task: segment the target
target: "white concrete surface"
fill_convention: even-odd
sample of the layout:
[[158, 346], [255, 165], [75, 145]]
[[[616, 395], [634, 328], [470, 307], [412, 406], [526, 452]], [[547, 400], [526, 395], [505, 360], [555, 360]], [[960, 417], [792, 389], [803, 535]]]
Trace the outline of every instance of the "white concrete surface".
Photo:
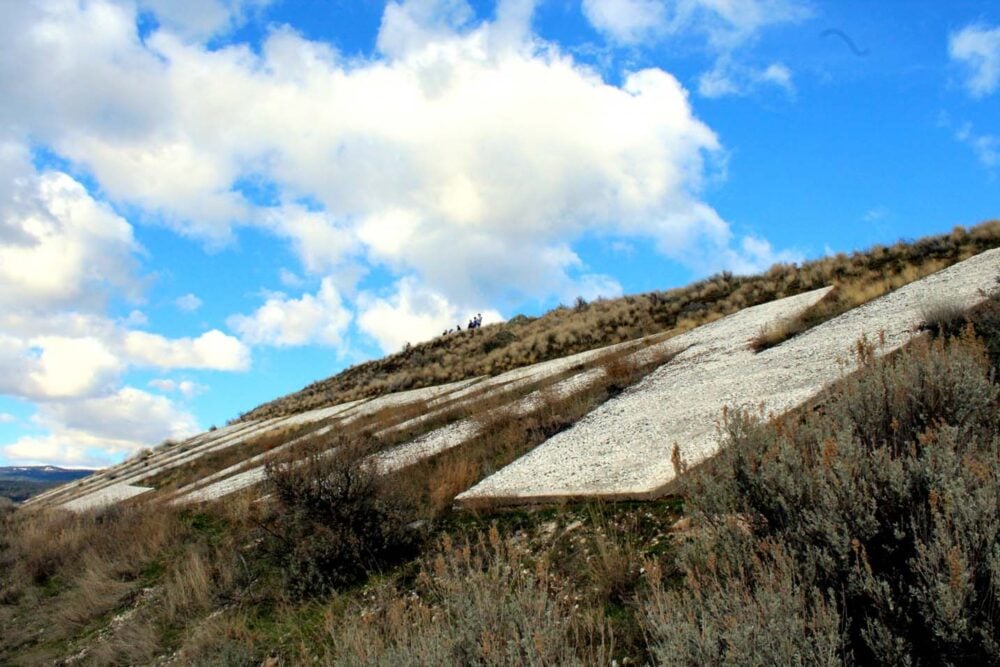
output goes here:
[[755, 355], [748, 344], [765, 323], [788, 316], [812, 303], [820, 295], [816, 292], [774, 302], [740, 312], [667, 341], [668, 345], [691, 345], [674, 360], [616, 398], [595, 409], [573, 427], [557, 435], [458, 497], [459, 503], [487, 499], [516, 502], [582, 496], [643, 497], [656, 494], [676, 476], [671, 456], [675, 442], [686, 464], [695, 464], [714, 454], [720, 445], [716, 427], [723, 408], [760, 408], [779, 414], [808, 400], [841, 375], [843, 364], [851, 361], [853, 348], [862, 334], [874, 340], [884, 332], [886, 353], [910, 341], [926, 307], [943, 299], [967, 307], [982, 299], [982, 290], [992, 288], [1000, 271], [1000, 248], [979, 255], [902, 288], [818, 326], [774, 348]]
[[109, 505], [149, 492], [153, 488], [121, 484], [113, 484], [99, 490], [76, 498], [62, 505], [64, 509], [80, 512]]

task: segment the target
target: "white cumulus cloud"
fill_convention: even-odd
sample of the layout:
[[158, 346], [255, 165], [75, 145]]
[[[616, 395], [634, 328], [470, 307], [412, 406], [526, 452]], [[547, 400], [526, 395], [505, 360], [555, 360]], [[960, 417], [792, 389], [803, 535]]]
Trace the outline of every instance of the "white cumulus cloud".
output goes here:
[[28, 464], [43, 463], [82, 467], [99, 467], [108, 465], [143, 448], [168, 439], [181, 440], [201, 430], [193, 416], [175, 406], [169, 399], [126, 386], [107, 396], [83, 399], [53, 401], [42, 404], [34, 421], [49, 432], [44, 435], [22, 437], [2, 448], [3, 455], [13, 462]]
[[484, 325], [503, 320], [498, 311], [487, 309], [480, 312], [469, 309], [462, 309], [451, 303], [441, 294], [420, 286], [411, 278], [404, 278], [397, 283], [393, 293], [385, 298], [369, 294], [362, 294], [358, 324], [361, 330], [376, 340], [384, 352], [396, 352], [406, 343], [416, 343], [432, 338], [458, 326], [465, 328], [472, 317], [481, 313]]
[[[148, 323], [144, 313], [133, 309], [126, 318], [112, 319], [105, 314], [108, 302], [115, 298], [133, 302], [140, 297], [146, 279], [139, 275], [137, 257], [144, 253], [134, 239], [132, 225], [70, 175], [57, 170], [37, 170], [23, 141], [0, 138], [0, 394], [34, 402], [38, 411], [34, 421], [48, 433], [23, 437], [1, 448], [4, 456], [12, 460], [87, 465], [104, 464], [141, 446], [195, 430], [194, 418], [164, 398], [122, 386], [122, 378], [130, 367], [243, 369], [249, 365], [249, 351], [238, 339], [213, 330], [195, 338], [172, 339], [130, 329]], [[186, 386], [177, 387], [185, 395]]]
[[248, 349], [239, 339], [214, 329], [197, 337], [172, 339], [153, 333], [141, 331], [128, 331], [124, 337], [124, 351], [129, 361], [134, 364], [166, 369], [175, 368], [226, 370], [246, 370], [250, 364], [250, 354]]
[[[346, 60], [327, 45], [305, 39], [287, 27], [274, 27], [257, 53], [239, 44], [210, 49], [161, 29], [140, 42], [125, 6], [93, 2], [7, 10], [9, 60], [21, 63], [16, 71], [0, 72], [0, 88], [11, 93], [5, 111], [62, 154], [90, 170], [109, 196], [154, 214], [183, 232], [219, 244], [238, 225], [258, 225], [289, 241], [307, 273], [336, 278], [348, 293], [363, 264], [384, 266], [397, 276], [412, 275], [454, 303], [475, 304], [512, 294], [531, 299], [559, 294], [578, 262], [571, 243], [593, 229], [652, 239], [681, 262], [705, 238], [729, 242], [716, 232], [720, 221], [700, 200], [701, 182], [721, 148], [714, 133], [693, 114], [685, 89], [672, 75], [656, 68], [630, 73], [618, 87], [530, 33], [531, 2], [502, 2], [495, 21], [475, 23], [469, 6], [461, 0], [415, 0], [387, 5], [379, 33], [380, 56]], [[720, 45], [739, 41], [760, 28], [796, 15], [792, 2], [755, 0], [748, 9], [710, 2], [685, 2], [667, 17], [671, 24], [692, 24]], [[265, 209], [248, 202], [236, 186], [247, 178], [273, 184], [284, 203]], [[759, 72], [758, 79], [787, 86], [791, 73], [778, 63]], [[24, 38], [40, 20], [51, 28], [35, 39]], [[317, 204], [307, 209], [293, 203], [301, 197]], [[52, 59], [64, 65], [51, 74]]]
[[130, 224], [113, 212], [108, 205], [94, 200], [80, 183], [64, 173], [53, 171], [37, 173], [27, 160], [26, 150], [12, 142], [0, 142], [0, 176], [11, 179], [0, 187], [7, 190], [0, 203], [0, 305], [6, 309], [42, 311], [55, 307], [99, 308], [109, 289], [115, 289], [133, 294], [139, 289], [134, 274], [133, 254], [137, 249]]
[[951, 58], [965, 67], [968, 73], [965, 84], [968, 91], [973, 97], [983, 97], [994, 93], [1000, 84], [1000, 26], [991, 27], [975, 23], [949, 35], [949, 53]]
[[298, 299], [289, 298], [283, 295], [270, 296], [263, 305], [250, 315], [235, 315], [229, 318], [228, 325], [250, 344], [262, 344], [278, 346], [288, 346], [315, 343], [335, 346], [341, 344], [343, 335], [351, 320], [350, 311], [344, 306], [339, 293], [332, 280], [327, 278], [322, 281], [319, 291], [314, 295], [305, 293]]

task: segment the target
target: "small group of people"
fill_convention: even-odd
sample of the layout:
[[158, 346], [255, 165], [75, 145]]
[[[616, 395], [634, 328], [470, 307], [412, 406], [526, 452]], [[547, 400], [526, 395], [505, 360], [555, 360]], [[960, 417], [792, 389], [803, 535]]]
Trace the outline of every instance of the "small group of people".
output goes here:
[[[482, 314], [478, 314], [468, 321], [467, 327], [468, 331], [482, 327]], [[448, 335], [453, 333], [462, 331], [462, 327], [459, 323], [456, 328], [443, 331], [442, 335]]]

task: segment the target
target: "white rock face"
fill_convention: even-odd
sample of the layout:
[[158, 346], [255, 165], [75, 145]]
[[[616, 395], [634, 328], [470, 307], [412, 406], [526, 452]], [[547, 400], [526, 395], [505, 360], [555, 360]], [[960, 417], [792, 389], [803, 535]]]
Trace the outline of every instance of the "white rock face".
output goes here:
[[[284, 451], [306, 439], [320, 437], [337, 429], [386, 408], [446, 397], [476, 382], [478, 377], [451, 383], [390, 394], [366, 401], [353, 401], [348, 404], [320, 409], [327, 411], [323, 418], [337, 417], [333, 422], [299, 438], [295, 439], [267, 452], [225, 469], [201, 480], [196, 481], [177, 491], [171, 503], [179, 505], [217, 499], [260, 483], [265, 478], [265, 467], [261, 462], [268, 457]], [[303, 424], [303, 415], [319, 412], [317, 410], [287, 418]], [[310, 419], [314, 422], [319, 419]]]
[[329, 419], [338, 415], [348, 413], [363, 401], [352, 401], [348, 403], [313, 410], [286, 417], [236, 423], [221, 429], [204, 433], [186, 441], [155, 452], [148, 457], [138, 460], [129, 461], [100, 472], [86, 479], [84, 485], [60, 487], [60, 492], [40, 499], [40, 503], [55, 504], [67, 509], [86, 508], [118, 501], [114, 494], [106, 490], [111, 487], [127, 487], [140, 488], [137, 483], [166, 471], [197, 460], [209, 454], [228, 448], [242, 445], [271, 433]]
[[685, 463], [696, 464], [717, 452], [720, 445], [716, 427], [724, 407], [757, 408], [778, 414], [803, 403], [839, 376], [851, 361], [853, 347], [862, 334], [875, 341], [883, 333], [885, 342], [879, 353], [895, 350], [912, 337], [926, 307], [942, 300], [969, 307], [983, 298], [983, 291], [992, 288], [1000, 271], [1000, 248], [981, 254], [861, 306], [757, 355], [747, 345], [765, 324], [798, 312], [817, 300], [821, 292], [813, 292], [748, 309], [673, 338], [666, 343], [687, 350], [618, 397], [598, 407], [570, 429], [560, 433], [458, 497], [458, 503], [486, 499], [522, 502], [580, 496], [645, 497], [656, 494], [676, 476], [670, 455], [676, 442]]
[[[343, 414], [341, 422], [324, 427], [308, 437], [324, 434], [384, 408], [424, 400], [428, 401], [429, 412], [382, 430], [378, 434], [385, 435], [401, 429], [414, 427], [456, 405], [468, 405], [484, 395], [499, 394], [535, 382], [552, 378], [576, 366], [617, 350], [636, 345], [636, 341], [623, 343], [513, 370], [491, 378], [474, 378], [444, 385], [384, 396], [368, 402], [361, 407]], [[478, 434], [479, 426], [475, 419], [464, 419], [425, 434], [412, 441], [374, 456], [373, 461], [383, 473], [398, 470], [468, 441]], [[247, 464], [260, 463], [269, 453], [222, 471], [178, 490], [172, 503], [185, 504], [218, 499], [258, 484], [266, 478], [264, 464], [248, 468]], [[602, 371], [598, 369], [571, 376], [555, 384], [548, 390], [560, 395], [567, 395], [598, 379]], [[536, 391], [507, 407], [522, 415], [537, 407], [541, 392]], [[273, 452], [284, 450], [298, 442], [293, 440]]]
[[61, 505], [65, 509], [79, 512], [108, 505], [122, 501], [153, 490], [151, 487], [145, 487], [122, 484], [113, 484], [98, 491], [76, 499]]

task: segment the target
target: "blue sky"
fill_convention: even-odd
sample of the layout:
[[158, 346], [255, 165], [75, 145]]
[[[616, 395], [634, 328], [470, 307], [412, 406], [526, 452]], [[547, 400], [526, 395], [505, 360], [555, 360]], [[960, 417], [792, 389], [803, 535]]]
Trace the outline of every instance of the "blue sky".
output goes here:
[[457, 0], [39, 0], [0, 6], [0, 311], [0, 464], [107, 465], [167, 438], [181, 438], [350, 365], [425, 339], [481, 311], [488, 321], [541, 312], [563, 301], [669, 288], [723, 269], [739, 272], [931, 234], [997, 217], [1000, 203], [1000, 7], [988, 2], [812, 2], [801, 0], [510, 0], [498, 3]]

